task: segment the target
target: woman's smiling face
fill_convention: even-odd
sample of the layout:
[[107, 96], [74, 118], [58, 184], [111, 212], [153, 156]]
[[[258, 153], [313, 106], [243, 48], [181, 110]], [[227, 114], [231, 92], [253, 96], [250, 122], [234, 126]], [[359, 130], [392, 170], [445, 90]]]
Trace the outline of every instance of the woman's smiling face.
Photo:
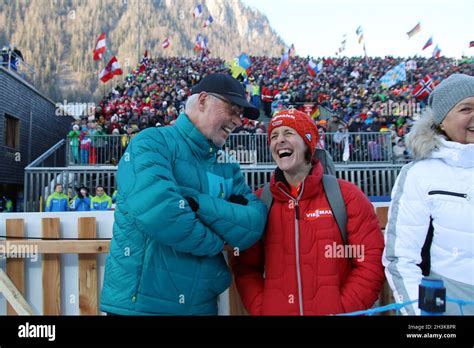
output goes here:
[[295, 173], [300, 169], [305, 168], [307, 161], [305, 158], [305, 153], [307, 150], [307, 145], [295, 129], [285, 126], [281, 126], [272, 130], [270, 137], [270, 147], [273, 159], [274, 159], [278, 166], [283, 171]]
[[454, 106], [452, 110], [447, 115], [441, 124], [441, 128], [452, 141], [464, 144], [474, 144], [474, 97], [470, 97], [465, 99], [464, 99]]

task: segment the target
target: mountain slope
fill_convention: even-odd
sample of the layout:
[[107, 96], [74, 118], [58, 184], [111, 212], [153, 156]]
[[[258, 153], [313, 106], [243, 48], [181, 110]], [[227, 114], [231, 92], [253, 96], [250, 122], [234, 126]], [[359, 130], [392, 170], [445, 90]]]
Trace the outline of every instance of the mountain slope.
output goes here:
[[[116, 55], [125, 73], [136, 65], [144, 50], [148, 49], [152, 56], [192, 56], [195, 39], [198, 33], [208, 36], [211, 55], [229, 59], [243, 52], [254, 55], [278, 56], [285, 44], [281, 38], [272, 30], [266, 17], [257, 11], [247, 7], [239, 0], [203, 0], [203, 15], [197, 19], [193, 18], [192, 13], [197, 2], [182, 0], [49, 0], [19, 0], [7, 2], [0, 1], [0, 44], [15, 44], [22, 52], [26, 62], [35, 68], [35, 85], [54, 100], [90, 101], [99, 95], [103, 88], [99, 83], [97, 75], [104, 66], [105, 62], [94, 62], [92, 58], [92, 49], [99, 32], [106, 32], [108, 48], [112, 54]], [[203, 23], [209, 15], [213, 15], [214, 21], [210, 28], [203, 28]], [[160, 46], [165, 37], [170, 37], [171, 45], [166, 51]]]

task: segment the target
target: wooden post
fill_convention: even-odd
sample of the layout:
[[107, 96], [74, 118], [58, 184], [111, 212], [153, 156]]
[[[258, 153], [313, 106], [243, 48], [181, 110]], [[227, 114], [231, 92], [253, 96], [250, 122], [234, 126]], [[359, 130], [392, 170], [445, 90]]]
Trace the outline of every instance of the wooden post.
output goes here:
[[234, 278], [229, 289], [229, 299], [230, 315], [249, 315], [244, 306], [241, 299], [236, 286], [235, 282]]
[[[79, 309], [81, 315], [99, 315], [98, 306], [98, 269], [97, 254], [78, 254], [79, 278]], [[96, 238], [96, 218], [92, 217], [82, 217], [78, 219], [78, 238], [89, 238], [91, 239]]]
[[[379, 296], [380, 305], [382, 306], [390, 304], [395, 302], [392, 291], [387, 281], [385, 279], [381, 292]], [[384, 235], [386, 232], [385, 228], [388, 221], [388, 213], [389, 207], [376, 207], [376, 214], [378, 219], [379, 225]], [[395, 315], [395, 311], [390, 311], [383, 315]]]
[[[61, 293], [60, 288], [61, 284], [60, 269], [60, 254], [44, 254], [42, 258], [42, 265], [43, 305], [43, 315], [61, 315]], [[43, 238], [60, 238], [60, 218], [42, 218], [42, 234]]]
[[380, 228], [383, 230], [384, 230], [388, 221], [388, 212], [389, 208], [387, 207], [377, 207], [376, 209], [376, 213], [379, 223]]
[[[23, 258], [19, 258], [16, 254], [14, 258], [7, 257], [6, 262], [6, 273], [9, 278], [20, 294], [21, 293], [24, 297], [25, 291], [25, 269], [24, 267], [25, 263]], [[24, 219], [6, 219], [6, 226], [7, 246], [8, 244], [9, 237], [24, 237]], [[11, 304], [8, 304], [7, 309], [7, 315], [19, 315], [13, 308]]]

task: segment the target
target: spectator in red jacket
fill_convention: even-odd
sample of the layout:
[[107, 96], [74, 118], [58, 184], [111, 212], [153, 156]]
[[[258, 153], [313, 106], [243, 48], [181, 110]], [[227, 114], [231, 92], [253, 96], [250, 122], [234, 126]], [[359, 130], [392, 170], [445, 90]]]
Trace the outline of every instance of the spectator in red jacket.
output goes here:
[[268, 84], [270, 85], [262, 87], [262, 92], [261, 96], [264, 108], [265, 115], [268, 117], [271, 117], [271, 105], [273, 101], [275, 95], [277, 91], [274, 90], [272, 84]]
[[384, 245], [383, 239], [373, 207], [361, 190], [347, 181], [338, 180], [347, 211], [347, 229], [348, 245], [345, 246], [323, 189], [322, 180], [323, 170], [321, 164], [312, 160], [318, 139], [318, 131], [311, 119], [304, 113], [293, 109], [282, 111], [275, 115], [268, 127], [271, 153], [278, 166], [270, 180], [270, 189], [273, 196], [273, 204], [269, 212], [267, 226], [263, 239], [247, 250], [234, 257], [231, 262], [238, 290], [246, 308], [252, 315], [324, 315], [356, 311], [370, 308], [376, 300], [384, 281], [383, 268], [381, 258]]

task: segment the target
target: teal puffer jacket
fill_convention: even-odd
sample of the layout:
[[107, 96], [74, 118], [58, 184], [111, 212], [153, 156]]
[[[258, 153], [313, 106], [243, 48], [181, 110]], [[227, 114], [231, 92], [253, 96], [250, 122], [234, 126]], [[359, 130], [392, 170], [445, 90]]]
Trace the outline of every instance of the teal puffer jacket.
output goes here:
[[[217, 296], [230, 286], [231, 276], [223, 252], [224, 242], [241, 251], [251, 247], [262, 235], [266, 220], [266, 206], [249, 190], [237, 163], [219, 163], [217, 153], [219, 149], [208, 141], [200, 131], [192, 124], [187, 116], [182, 114], [174, 126], [144, 130], [132, 140], [119, 164], [117, 173], [118, 189], [113, 236], [106, 265], [100, 307], [102, 311], [122, 315], [217, 315]], [[246, 206], [226, 201], [232, 194], [245, 196], [248, 202]], [[199, 205], [199, 209], [195, 214], [184, 197], [193, 197]]]

